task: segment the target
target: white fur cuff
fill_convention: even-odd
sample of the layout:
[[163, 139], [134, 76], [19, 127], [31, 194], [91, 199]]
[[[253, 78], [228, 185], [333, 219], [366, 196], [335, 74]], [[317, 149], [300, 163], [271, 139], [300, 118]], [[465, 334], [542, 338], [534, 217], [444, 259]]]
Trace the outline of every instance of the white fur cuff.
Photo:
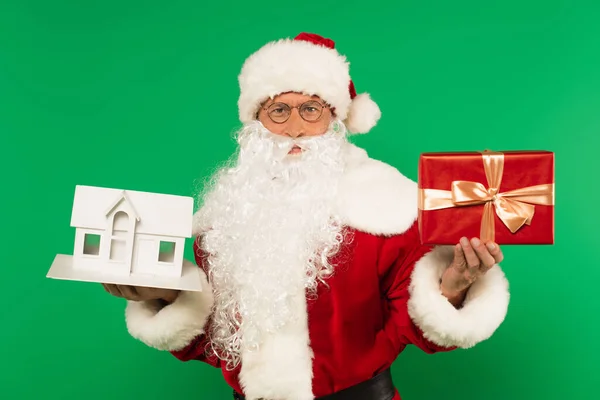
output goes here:
[[507, 312], [509, 301], [508, 282], [498, 264], [493, 267], [470, 287], [462, 308], [457, 310], [440, 292], [439, 284], [442, 274], [451, 262], [453, 254], [453, 247], [437, 247], [432, 251], [421, 258], [415, 265], [409, 290], [411, 295], [408, 305], [409, 314], [415, 323], [423, 332], [425, 337], [435, 344], [446, 347], [452, 347], [469, 348], [491, 337], [503, 321]]
[[162, 308], [155, 302], [144, 302], [128, 301], [126, 309], [126, 323], [130, 335], [149, 346], [159, 350], [176, 351], [185, 347], [197, 336], [204, 333], [204, 327], [210, 315], [213, 299], [212, 290], [205, 280], [202, 292], [181, 292], [177, 299], [171, 304]]

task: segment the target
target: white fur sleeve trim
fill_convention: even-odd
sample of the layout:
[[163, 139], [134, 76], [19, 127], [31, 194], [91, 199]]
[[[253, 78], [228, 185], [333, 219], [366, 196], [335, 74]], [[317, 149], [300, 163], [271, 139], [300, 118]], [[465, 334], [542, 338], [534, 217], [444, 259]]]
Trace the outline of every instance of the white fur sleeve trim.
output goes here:
[[410, 298], [408, 304], [409, 313], [414, 322], [423, 332], [427, 339], [438, 345], [446, 347], [456, 346], [462, 348], [469, 348], [491, 337], [503, 321], [507, 312], [509, 301], [509, 289], [507, 279], [498, 264], [493, 267], [470, 287], [462, 308], [457, 309], [440, 293], [439, 284], [443, 272], [451, 262], [454, 248], [450, 247], [437, 247], [418, 261], [415, 265], [410, 286]]
[[204, 327], [210, 315], [213, 302], [212, 290], [204, 278], [202, 292], [183, 291], [173, 303], [162, 308], [155, 302], [148, 301], [144, 302], [128, 301], [126, 309], [126, 323], [130, 335], [149, 346], [159, 350], [174, 351], [180, 350], [190, 343], [193, 339], [204, 332]]

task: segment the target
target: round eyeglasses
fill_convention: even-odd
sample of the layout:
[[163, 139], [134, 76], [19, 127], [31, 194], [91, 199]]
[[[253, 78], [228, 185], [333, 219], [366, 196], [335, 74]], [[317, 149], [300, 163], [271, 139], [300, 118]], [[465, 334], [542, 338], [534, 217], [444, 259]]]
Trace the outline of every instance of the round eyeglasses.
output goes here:
[[301, 117], [308, 122], [316, 122], [322, 116], [323, 110], [328, 107], [314, 100], [310, 100], [298, 106], [293, 107], [285, 103], [279, 102], [274, 103], [263, 109], [266, 110], [269, 117], [273, 122], [280, 124], [286, 122], [291, 116], [292, 109], [297, 108]]

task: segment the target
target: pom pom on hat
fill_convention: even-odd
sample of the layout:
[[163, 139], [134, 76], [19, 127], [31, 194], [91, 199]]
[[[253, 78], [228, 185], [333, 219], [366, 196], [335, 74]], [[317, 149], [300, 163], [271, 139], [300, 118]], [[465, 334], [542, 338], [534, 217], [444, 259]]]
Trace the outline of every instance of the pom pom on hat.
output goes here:
[[349, 65], [345, 57], [336, 52], [334, 41], [315, 34], [302, 32], [293, 39], [284, 39], [266, 44], [247, 59], [239, 75], [240, 95], [238, 102], [240, 121], [247, 123], [255, 119], [257, 110], [262, 102], [279, 94], [292, 91], [320, 97], [334, 108], [337, 116], [344, 122], [350, 133], [367, 133], [376, 125], [381, 116], [380, 109], [367, 93], [357, 94], [349, 74]]
[[360, 134], [368, 133], [377, 123], [381, 116], [381, 112], [379, 106], [373, 101], [368, 93], [362, 93], [358, 95], [356, 93], [353, 82], [351, 80], [350, 87], [350, 94], [352, 101], [350, 105], [347, 118], [344, 122], [347, 128], [351, 133]]

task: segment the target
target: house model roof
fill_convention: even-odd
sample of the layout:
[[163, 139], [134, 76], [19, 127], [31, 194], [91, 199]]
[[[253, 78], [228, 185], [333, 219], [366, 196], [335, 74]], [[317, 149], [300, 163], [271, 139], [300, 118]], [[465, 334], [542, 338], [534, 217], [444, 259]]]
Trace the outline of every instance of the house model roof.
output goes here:
[[70, 223], [72, 227], [94, 229], [105, 229], [107, 216], [123, 201], [128, 202], [134, 212], [129, 218], [136, 218], [136, 232], [140, 233], [184, 237], [192, 237], [193, 207], [194, 203], [191, 197], [98, 187], [77, 185], [75, 192], [72, 214]]

